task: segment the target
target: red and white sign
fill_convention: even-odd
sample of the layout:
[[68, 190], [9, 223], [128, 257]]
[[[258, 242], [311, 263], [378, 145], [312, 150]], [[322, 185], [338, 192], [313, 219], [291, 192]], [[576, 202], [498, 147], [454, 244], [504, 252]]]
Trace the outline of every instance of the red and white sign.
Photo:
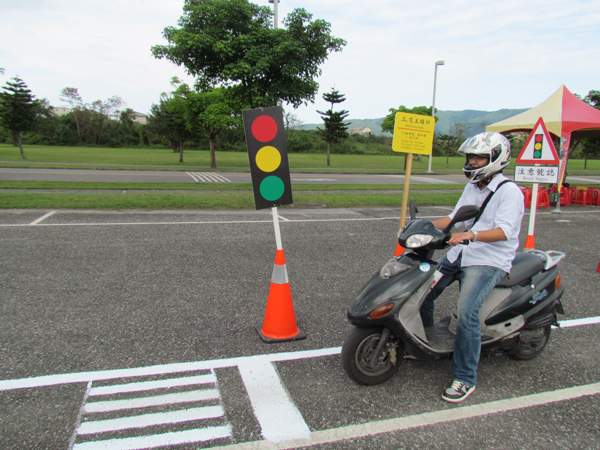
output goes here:
[[535, 164], [558, 165], [560, 161], [552, 140], [541, 117], [540, 116], [533, 130], [519, 155], [516, 160], [515, 164]]

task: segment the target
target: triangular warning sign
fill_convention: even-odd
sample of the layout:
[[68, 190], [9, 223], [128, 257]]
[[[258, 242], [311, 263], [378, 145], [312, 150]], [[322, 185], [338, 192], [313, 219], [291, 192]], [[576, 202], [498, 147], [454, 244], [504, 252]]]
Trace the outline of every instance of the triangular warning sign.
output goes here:
[[533, 130], [519, 155], [516, 160], [515, 164], [535, 164], [558, 165], [560, 161], [551, 138], [541, 117], [540, 116]]

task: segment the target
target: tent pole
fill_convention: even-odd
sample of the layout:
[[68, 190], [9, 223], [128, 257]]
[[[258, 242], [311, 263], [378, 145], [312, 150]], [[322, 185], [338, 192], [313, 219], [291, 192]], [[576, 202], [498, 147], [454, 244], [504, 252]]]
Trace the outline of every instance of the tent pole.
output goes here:
[[564, 180], [566, 177], [566, 168], [569, 154], [571, 138], [571, 132], [565, 132], [561, 138], [561, 143], [559, 152], [560, 162], [559, 171], [558, 190], [559, 196], [556, 209], [551, 212], [555, 213], [562, 213], [560, 206], [560, 202], [561, 192]]

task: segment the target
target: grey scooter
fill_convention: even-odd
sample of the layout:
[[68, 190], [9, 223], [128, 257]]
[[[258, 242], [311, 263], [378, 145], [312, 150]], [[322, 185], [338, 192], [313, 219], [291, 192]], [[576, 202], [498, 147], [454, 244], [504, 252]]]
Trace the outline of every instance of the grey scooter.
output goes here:
[[[347, 337], [342, 348], [343, 368], [350, 378], [361, 384], [372, 385], [381, 383], [392, 377], [398, 370], [405, 353], [419, 359], [433, 359], [451, 356], [456, 333], [456, 315], [452, 314], [430, 327], [424, 328], [419, 312], [420, 307], [428, 293], [441, 277], [441, 273], [436, 270], [438, 263], [432, 259], [435, 250], [446, 248], [455, 224], [474, 218], [480, 213], [477, 206], [463, 206], [445, 230], [437, 230], [431, 222], [416, 218], [416, 204], [411, 199], [410, 210], [411, 222], [400, 231], [399, 244], [409, 251], [389, 261], [365, 284], [348, 309], [348, 320], [354, 327]], [[561, 298], [564, 292], [557, 264], [566, 254], [558, 251], [543, 251], [530, 249], [516, 254], [510, 274], [495, 287], [486, 299], [480, 311], [482, 342], [482, 353], [502, 352], [514, 359], [527, 360], [535, 357], [543, 350], [549, 339], [552, 325], [558, 326], [557, 313], [564, 314]]]

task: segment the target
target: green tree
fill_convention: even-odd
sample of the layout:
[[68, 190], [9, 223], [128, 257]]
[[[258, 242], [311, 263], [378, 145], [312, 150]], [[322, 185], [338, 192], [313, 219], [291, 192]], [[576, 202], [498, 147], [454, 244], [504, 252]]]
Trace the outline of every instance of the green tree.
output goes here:
[[171, 94], [162, 94], [159, 104], [152, 104], [148, 124], [152, 131], [167, 138], [174, 152], [180, 155], [179, 162], [183, 162], [183, 156], [184, 142], [192, 136], [188, 129], [185, 114], [184, 100], [180, 97], [176, 97]]
[[449, 168], [449, 157], [457, 151], [458, 147], [458, 137], [446, 134], [439, 134], [439, 133], [435, 135], [437, 139], [441, 143], [442, 149], [442, 154], [446, 156], [446, 167]]
[[348, 137], [347, 129], [349, 125], [342, 122], [350, 114], [345, 109], [335, 113], [333, 110], [334, 105], [344, 102], [346, 98], [332, 87], [331, 92], [323, 94], [323, 99], [331, 104], [331, 107], [325, 112], [317, 111], [322, 117], [324, 121], [325, 129], [318, 129], [320, 133], [324, 138], [327, 144], [327, 165], [330, 166], [330, 145], [339, 143], [344, 139]]
[[216, 169], [215, 143], [222, 131], [233, 126], [236, 119], [236, 109], [230, 97], [230, 93], [228, 89], [222, 87], [198, 92], [192, 90], [183, 85], [188, 89], [185, 89], [185, 114], [188, 130], [196, 133], [198, 128], [202, 128], [206, 133], [208, 138], [211, 163], [211, 168]]
[[14, 81], [8, 81], [0, 94], [0, 123], [12, 133], [13, 141], [14, 145], [19, 147], [23, 159], [26, 159], [21, 140], [21, 133], [26, 132], [32, 129], [35, 123], [38, 110], [38, 102], [31, 93], [24, 81], [17, 76], [11, 79]]
[[308, 101], [313, 101], [319, 85], [315, 80], [321, 73], [319, 67], [332, 51], [340, 51], [346, 42], [330, 35], [330, 24], [322, 20], [312, 20], [312, 15], [300, 8], [295, 10], [286, 17], [283, 28], [273, 29], [271, 19], [272, 13], [269, 7], [256, 5], [246, 0], [185, 0], [184, 11], [178, 22], [178, 27], [166, 27], [162, 33], [169, 45], [156, 45], [151, 49], [154, 56], [160, 59], [164, 58], [179, 66], [184, 66], [189, 74], [196, 77], [196, 87], [200, 92], [219, 85], [229, 86], [240, 103], [251, 107], [274, 106], [281, 100], [296, 107]]
[[[600, 155], [600, 137], [593, 137], [591, 138], [587, 138], [583, 140], [582, 154], [584, 158], [584, 169], [587, 169], [587, 163], [588, 159]], [[590, 90], [583, 100], [589, 104], [597, 109], [600, 109], [600, 91], [596, 90]]]
[[[402, 104], [398, 109], [392, 108], [389, 109], [390, 113], [385, 117], [381, 125], [382, 132], [394, 133], [394, 125], [396, 113], [400, 112], [431, 116], [431, 112], [432, 108], [424, 106], [419, 106], [412, 108], [408, 108]], [[437, 116], [436, 119], [437, 122]]]
[[104, 133], [107, 122], [110, 118], [111, 115], [118, 115], [122, 107], [127, 105], [119, 96], [114, 96], [105, 101], [97, 100], [90, 105], [92, 112], [92, 132], [94, 136], [94, 144], [98, 145], [102, 143]]
[[61, 101], [62, 101], [68, 105], [70, 113], [70, 117], [72, 118], [76, 125], [77, 133], [80, 140], [82, 138], [81, 123], [84, 119], [85, 114], [84, 110], [87, 108], [84, 104], [80, 95], [77, 88], [69, 87], [65, 87], [61, 92], [59, 97]]

